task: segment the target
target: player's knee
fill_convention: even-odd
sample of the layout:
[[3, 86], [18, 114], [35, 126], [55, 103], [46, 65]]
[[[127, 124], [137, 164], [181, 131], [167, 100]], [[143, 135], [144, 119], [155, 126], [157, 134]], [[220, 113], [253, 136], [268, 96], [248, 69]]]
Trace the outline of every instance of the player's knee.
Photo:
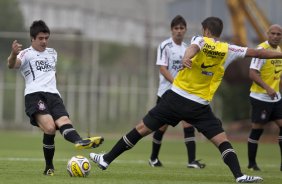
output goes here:
[[159, 129], [160, 131], [165, 132], [166, 132], [166, 131], [168, 127], [168, 125], [165, 125], [160, 128]]
[[210, 139], [211, 142], [214, 143], [217, 147], [224, 142], [229, 142], [229, 140], [228, 140], [226, 135], [225, 132], [221, 132], [223, 133], [220, 133]]
[[139, 133], [140, 135], [144, 137], [145, 136], [151, 133], [153, 131], [147, 127], [142, 120], [136, 127], [136, 129]]
[[185, 128], [193, 127], [194, 126], [190, 124], [185, 121], [182, 121], [182, 127]]
[[275, 121], [276, 125], [280, 128], [282, 128], [282, 119], [277, 120]]
[[56, 127], [54, 123], [49, 123], [48, 125], [43, 127], [43, 130], [45, 134], [52, 134], [50, 135], [55, 134], [56, 130]]
[[71, 124], [71, 120], [68, 118], [70, 117], [64, 116], [60, 117], [59, 119], [55, 120], [55, 124], [59, 127], [65, 124]]

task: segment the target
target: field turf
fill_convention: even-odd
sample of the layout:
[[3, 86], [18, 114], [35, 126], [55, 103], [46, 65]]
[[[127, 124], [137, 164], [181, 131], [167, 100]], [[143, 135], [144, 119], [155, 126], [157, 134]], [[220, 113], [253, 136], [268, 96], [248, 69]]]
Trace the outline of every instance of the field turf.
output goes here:
[[[105, 143], [98, 148], [90, 150], [75, 150], [72, 144], [65, 141], [58, 132], [55, 139], [56, 149], [54, 161], [55, 167], [55, 175], [52, 177], [42, 175], [44, 164], [42, 148], [42, 136], [40, 132], [26, 132], [0, 131], [0, 184], [91, 184], [166, 184], [170, 183], [177, 184], [225, 184], [236, 183], [228, 168], [221, 159], [219, 151], [209, 142], [205, 140], [201, 140], [197, 142], [197, 158], [208, 165], [206, 168], [201, 170], [186, 168], [187, 158], [184, 144], [182, 138], [165, 137], [163, 143], [160, 155], [160, 159], [165, 166], [162, 168], [153, 168], [148, 165], [148, 160], [151, 149], [151, 135], [142, 140], [131, 150], [123, 154], [114, 161], [107, 170], [101, 171], [95, 164], [91, 162], [92, 168], [90, 175], [86, 178], [73, 178], [69, 176], [66, 170], [67, 160], [75, 155], [83, 155], [88, 158], [90, 151], [102, 152], [107, 151], [111, 148], [121, 135], [115, 136], [109, 135], [105, 135]], [[263, 177], [266, 184], [281, 184], [282, 178], [282, 172], [279, 170], [280, 166], [280, 158], [278, 145], [274, 143], [260, 143], [257, 160], [262, 170], [261, 172], [254, 172], [246, 169], [247, 163], [247, 158], [246, 143], [232, 142], [237, 153], [244, 173], [251, 175], [259, 175]]]

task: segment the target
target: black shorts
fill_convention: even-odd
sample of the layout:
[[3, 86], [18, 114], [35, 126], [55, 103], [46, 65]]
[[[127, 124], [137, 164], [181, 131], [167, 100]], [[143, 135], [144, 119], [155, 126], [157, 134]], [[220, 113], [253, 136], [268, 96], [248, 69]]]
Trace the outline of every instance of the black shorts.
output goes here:
[[255, 99], [251, 97], [250, 96], [250, 100], [252, 108], [252, 112], [251, 116], [253, 124], [254, 123], [258, 123], [265, 124], [271, 121], [282, 119], [282, 98], [280, 101], [276, 102], [266, 102]]
[[52, 119], [56, 120], [63, 116], [69, 116], [68, 112], [67, 112], [63, 103], [63, 101], [59, 95], [57, 94], [48, 93], [44, 92], [36, 92], [31, 94], [27, 94], [25, 97], [25, 111], [27, 115], [30, 119], [30, 123], [35, 126], [39, 126], [38, 125], [35, 119], [34, 115], [39, 113], [40, 114], [49, 114], [54, 118]]
[[182, 119], [191, 124], [200, 132], [209, 139], [220, 133], [224, 132], [221, 121], [217, 118], [216, 118], [211, 109], [209, 105], [203, 105], [183, 97], [179, 95], [171, 90], [169, 90], [162, 96], [162, 100], [152, 109], [148, 113], [143, 119], [143, 121], [148, 128], [154, 131], [158, 129], [165, 124], [171, 125], [172, 126], [176, 126]]

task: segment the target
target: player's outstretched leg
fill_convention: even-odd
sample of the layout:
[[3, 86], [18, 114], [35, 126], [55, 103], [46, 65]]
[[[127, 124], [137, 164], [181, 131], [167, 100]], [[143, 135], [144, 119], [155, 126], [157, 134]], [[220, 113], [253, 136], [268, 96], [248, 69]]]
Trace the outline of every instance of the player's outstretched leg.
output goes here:
[[78, 149], [84, 149], [95, 148], [102, 144], [104, 140], [105, 139], [101, 136], [91, 137], [83, 139], [81, 137], [78, 133], [73, 126], [74, 125], [67, 123], [69, 124], [65, 124], [60, 127], [59, 128], [60, 132], [64, 138], [65, 139], [70, 142], [75, 144], [75, 147]]
[[95, 148], [99, 146], [103, 143], [104, 139], [102, 136], [95, 136], [97, 137], [92, 137], [83, 139], [75, 143], [75, 147], [78, 149], [84, 149]]
[[[138, 132], [136, 128], [133, 128], [132, 130], [122, 137], [120, 139], [107, 154], [102, 154], [90, 153], [90, 157], [93, 162], [97, 163], [100, 168], [104, 170], [109, 166], [109, 164], [125, 151], [129, 150], [134, 147], [139, 140], [142, 139], [142, 135]], [[142, 126], [142, 123], [138, 125]]]
[[[225, 141], [220, 144], [219, 144], [218, 148], [221, 153], [221, 156], [225, 164], [228, 166], [232, 173], [237, 183], [259, 183], [263, 181], [263, 178], [262, 178], [258, 176], [250, 176], [246, 175], [241, 172], [241, 169], [237, 155], [230, 142], [226, 141]], [[225, 133], [222, 133], [218, 135], [218, 137], [213, 138], [213, 141], [218, 139], [219, 138], [225, 137]]]
[[90, 156], [91, 160], [97, 164], [99, 168], [103, 169], [101, 170], [106, 170], [109, 164], [103, 160], [105, 159], [103, 158], [104, 154], [102, 154], [90, 153]]

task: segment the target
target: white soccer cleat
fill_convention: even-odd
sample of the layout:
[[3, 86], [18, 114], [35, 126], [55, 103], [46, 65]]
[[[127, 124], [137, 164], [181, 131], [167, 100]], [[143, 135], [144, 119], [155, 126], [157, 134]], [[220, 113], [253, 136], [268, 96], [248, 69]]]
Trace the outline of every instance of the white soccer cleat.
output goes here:
[[243, 176], [236, 178], [236, 182], [239, 183], [259, 183], [263, 181], [263, 178], [262, 178], [258, 176], [253, 176], [243, 175]]
[[103, 158], [104, 154], [102, 154], [90, 153], [90, 156], [91, 160], [97, 164], [99, 165], [97, 166], [103, 170], [106, 170], [109, 164], [105, 162]]
[[152, 167], [162, 167], [163, 166], [161, 162], [157, 157], [155, 160], [153, 160], [149, 159], [149, 165]]
[[200, 160], [195, 160], [190, 163], [188, 163], [187, 168], [190, 168], [201, 169], [205, 168], [206, 165], [204, 163], [200, 163]]

